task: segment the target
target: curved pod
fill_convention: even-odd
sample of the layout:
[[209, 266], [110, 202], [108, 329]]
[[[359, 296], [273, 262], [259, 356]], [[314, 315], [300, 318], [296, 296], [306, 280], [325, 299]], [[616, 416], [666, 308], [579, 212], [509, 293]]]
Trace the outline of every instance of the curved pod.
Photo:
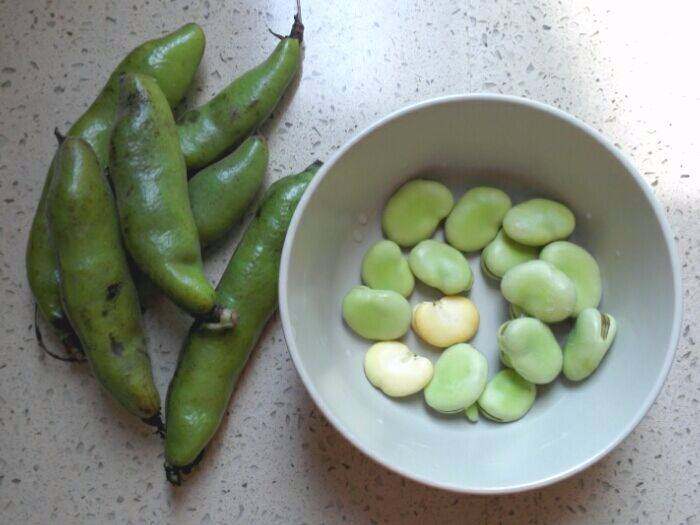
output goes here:
[[277, 105], [301, 66], [301, 44], [304, 30], [298, 12], [290, 35], [280, 41], [270, 56], [262, 63], [239, 77], [207, 103], [184, 113], [178, 121], [179, 142], [188, 168], [197, 169], [208, 165], [220, 158], [243, 140], [266, 120]]
[[117, 213], [109, 185], [90, 146], [81, 139], [67, 138], [59, 149], [48, 201], [50, 225], [60, 274], [61, 293], [66, 312], [78, 336], [85, 354], [97, 379], [117, 401], [131, 413], [156, 426], [160, 423], [160, 399], [153, 382], [150, 361], [147, 352], [136, 288], [131, 278], [118, 226]]
[[179, 484], [180, 472], [189, 470], [215, 433], [219, 426], [237, 381], [266, 324], [277, 308], [280, 256], [289, 223], [300, 199], [321, 163], [314, 163], [301, 173], [283, 178], [271, 185], [266, 191], [258, 212], [246, 231], [227, 266], [217, 288], [217, 301], [227, 308], [234, 309], [240, 313], [235, 330], [212, 330], [199, 323], [193, 325], [178, 361], [178, 365], [169, 387], [166, 403], [166, 431], [165, 450], [166, 472], [170, 481]]
[[245, 140], [234, 152], [199, 172], [189, 180], [188, 190], [192, 212], [201, 245], [206, 246], [222, 238], [232, 226], [240, 221], [257, 194], [263, 182], [269, 159], [269, 151], [265, 139], [259, 134]]
[[118, 112], [112, 137], [112, 148], [110, 158], [110, 174], [114, 186], [123, 237], [127, 249], [139, 268], [177, 304], [192, 315], [203, 317], [211, 314], [214, 309], [215, 291], [204, 275], [198, 235], [189, 200], [185, 162], [179, 148], [173, 117], [164, 95], [152, 78], [140, 75], [127, 75], [122, 78]]

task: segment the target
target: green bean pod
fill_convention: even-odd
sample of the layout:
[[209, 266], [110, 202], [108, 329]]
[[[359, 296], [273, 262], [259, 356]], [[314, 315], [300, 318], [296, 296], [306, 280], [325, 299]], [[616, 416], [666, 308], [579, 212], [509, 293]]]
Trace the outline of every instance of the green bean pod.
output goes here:
[[180, 472], [188, 472], [217, 430], [239, 377], [267, 322], [277, 308], [280, 257], [287, 229], [297, 205], [309, 182], [320, 166], [318, 162], [308, 167], [304, 172], [284, 178], [274, 183], [266, 192], [261, 205], [230, 261], [217, 288], [217, 302], [238, 312], [238, 322], [235, 330], [213, 331], [198, 323], [193, 326], [180, 356], [175, 374], [169, 388], [166, 404], [166, 437], [165, 446], [166, 474], [171, 482], [180, 484]]
[[[231, 228], [241, 220], [246, 210], [256, 195], [263, 181], [269, 157], [269, 151], [265, 140], [260, 134], [247, 139], [236, 150], [220, 161], [202, 170], [189, 180], [188, 187], [192, 212], [198, 232], [202, 249], [222, 238]], [[141, 303], [144, 308], [158, 289], [151, 280], [132, 263], [132, 275], [136, 283]]]
[[151, 367], [142, 326], [140, 308], [135, 287], [130, 274], [120, 235], [116, 209], [108, 182], [92, 149], [86, 141], [76, 138], [67, 138], [59, 148], [48, 198], [48, 215], [60, 276], [61, 293], [66, 312], [78, 336], [84, 352], [97, 379], [125, 409], [150, 424], [162, 427], [160, 420], [160, 399], [152, 378]]
[[188, 186], [191, 207], [201, 245], [206, 246], [219, 239], [235, 224], [239, 222], [250, 204], [258, 192], [263, 181], [269, 158], [269, 152], [265, 139], [259, 135], [247, 138], [235, 151], [218, 162], [202, 170], [190, 179]]
[[184, 153], [188, 169], [198, 169], [208, 165], [225, 155], [230, 149], [238, 144], [266, 120], [277, 105], [301, 66], [301, 45], [304, 27], [297, 12], [290, 35], [282, 38], [273, 52], [265, 61], [236, 79], [207, 103], [184, 113], [178, 121], [178, 129], [181, 149]]
[[[116, 111], [119, 76], [127, 72], [139, 72], [154, 76], [172, 107], [180, 101], [194, 76], [204, 51], [205, 40], [203, 30], [197, 24], [188, 24], [163, 37], [146, 42], [129, 53], [114, 71], [98, 96], [88, 109], [67, 132], [69, 136], [83, 138], [92, 146], [101, 166], [107, 166], [110, 133]], [[59, 288], [59, 273], [53, 248], [49, 238], [49, 228], [47, 220], [47, 200], [51, 177], [54, 170], [55, 158], [48, 172], [30, 232], [26, 255], [26, 266], [29, 284], [41, 313], [50, 323], [65, 346], [75, 348], [74, 335], [61, 304]]]
[[204, 274], [198, 235], [189, 200], [185, 162], [179, 147], [174, 120], [166, 99], [152, 78], [136, 74], [123, 76], [110, 156], [110, 175], [113, 182], [124, 242], [136, 265], [177, 304], [192, 315], [214, 321], [222, 314], [215, 311], [215, 290]]

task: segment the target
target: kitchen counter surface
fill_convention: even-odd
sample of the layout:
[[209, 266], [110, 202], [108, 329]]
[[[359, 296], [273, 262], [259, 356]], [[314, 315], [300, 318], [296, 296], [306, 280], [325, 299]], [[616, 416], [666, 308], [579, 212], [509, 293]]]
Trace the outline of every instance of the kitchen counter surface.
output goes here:
[[[162, 474], [162, 444], [149, 430], [123, 413], [101, 392], [85, 366], [63, 364], [44, 356], [35, 342], [33, 308], [24, 271], [24, 251], [30, 223], [55, 144], [52, 129], [66, 130], [93, 98], [115, 64], [133, 45], [191, 20], [203, 25], [209, 43], [189, 104], [207, 99], [235, 76], [261, 61], [276, 43], [266, 28], [285, 33], [291, 24], [293, 1], [96, 1], [0, 0], [0, 279], [2, 283], [0, 373], [0, 522], [9, 524], [72, 523], [485, 523], [659, 523], [700, 524], [700, 269], [700, 161], [697, 126], [700, 115], [700, 77], [696, 68], [698, 7], [692, 2], [520, 1], [407, 1], [401, 2], [304, 0], [305, 56], [302, 75], [264, 130], [271, 148], [270, 181], [330, 155], [351, 136], [390, 111], [427, 98], [453, 93], [494, 92], [525, 96], [562, 108], [604, 132], [634, 162], [667, 211], [682, 263], [684, 312], [681, 338], [670, 374], [658, 399], [636, 430], [606, 458], [582, 473], [546, 489], [503, 497], [474, 497], [439, 491], [402, 478], [363, 456], [326, 422], [307, 394], [291, 362], [277, 318], [270, 324], [235, 394], [228, 417], [196, 474], [178, 491], [168, 486]], [[160, 300], [146, 317], [157, 383], [163, 395], [189, 320], [168, 303]], [[213, 280], [219, 276], [237, 240], [236, 235], [207, 255], [206, 268]]]

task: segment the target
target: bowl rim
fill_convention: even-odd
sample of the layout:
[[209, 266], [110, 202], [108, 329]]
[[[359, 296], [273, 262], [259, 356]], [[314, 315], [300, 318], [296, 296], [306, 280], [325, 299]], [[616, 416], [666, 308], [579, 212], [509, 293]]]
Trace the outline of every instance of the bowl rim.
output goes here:
[[[459, 493], [486, 495], [508, 494], [541, 488], [573, 476], [600, 460], [620, 444], [642, 420], [659, 394], [668, 374], [676, 352], [682, 319], [682, 296], [679, 258], [673, 239], [673, 234], [660, 202], [656, 198], [650, 186], [624, 154], [596, 129], [562, 110], [544, 103], [518, 96], [484, 93], [443, 95], [442, 96], [414, 103], [394, 111], [376, 121], [353, 136], [326, 161], [312, 180], [300, 201], [291, 221], [282, 252], [279, 283], [279, 302], [283, 333], [295, 367], [308, 393], [329, 422], [360, 451], [384, 467], [405, 477], [428, 486]], [[456, 102], [495, 102], [524, 106], [550, 115], [584, 132], [612, 154], [621, 163], [645, 196], [659, 222], [666, 247], [670, 255], [673, 281], [674, 307], [672, 327], [666, 350], [666, 357], [655, 383], [629, 424], [625, 426], [609, 444], [587, 459], [559, 473], [529, 482], [501, 487], [467, 486], [441, 482], [414, 473], [401, 467], [387, 462], [365, 446], [353, 430], [343, 425], [326, 404], [314, 385], [302, 362], [292, 332], [288, 300], [289, 269], [292, 247], [295, 240], [299, 223], [309, 202], [323, 179], [340, 158], [359, 142], [376, 130], [403, 116], [428, 107]]]

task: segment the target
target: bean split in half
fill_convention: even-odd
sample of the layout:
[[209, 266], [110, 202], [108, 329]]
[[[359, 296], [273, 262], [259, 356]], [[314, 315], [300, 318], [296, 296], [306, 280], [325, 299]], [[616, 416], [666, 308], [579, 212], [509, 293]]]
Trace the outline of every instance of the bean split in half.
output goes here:
[[429, 359], [415, 354], [403, 343], [391, 341], [375, 343], [367, 352], [364, 361], [364, 367], [365, 373], [370, 383], [381, 390], [390, 397], [404, 397], [421, 391], [431, 379], [433, 375], [433, 365]]
[[455, 344], [468, 341], [474, 337], [479, 325], [479, 313], [474, 303], [466, 297], [458, 296], [448, 296], [435, 301], [426, 301], [418, 304], [413, 308], [412, 325], [413, 330], [422, 340], [436, 347], [446, 348]]

